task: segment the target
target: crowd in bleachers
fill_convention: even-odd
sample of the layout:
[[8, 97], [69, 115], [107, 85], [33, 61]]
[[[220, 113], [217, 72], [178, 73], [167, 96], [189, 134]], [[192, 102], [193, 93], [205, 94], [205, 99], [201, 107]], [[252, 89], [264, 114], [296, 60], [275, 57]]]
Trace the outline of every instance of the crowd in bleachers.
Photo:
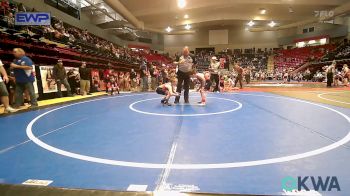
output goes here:
[[141, 57], [149, 58], [153, 61], [169, 62], [169, 60], [161, 55], [144, 52], [141, 51], [135, 52], [128, 48], [121, 47], [111, 42], [93, 35], [88, 32], [87, 29], [82, 30], [65, 23], [64, 22], [52, 16], [52, 22], [50, 26], [24, 27], [15, 26], [14, 14], [19, 11], [27, 11], [22, 4], [14, 4], [10, 3], [6, 0], [1, 1], [6, 3], [1, 3], [9, 6], [2, 6], [2, 12], [0, 12], [0, 26], [11, 29], [10, 33], [13, 33], [15, 29], [18, 36], [24, 36], [32, 38], [46, 38], [53, 41], [64, 44], [69, 47], [81, 52], [92, 52], [100, 55], [109, 57], [121, 62], [138, 64], [141, 60]]
[[[118, 86], [118, 90], [139, 90], [142, 85], [142, 74], [139, 67], [146, 66], [149, 68], [156, 67], [162, 67], [165, 69], [170, 60], [167, 56], [159, 54], [155, 51], [145, 50], [140, 49], [136, 50], [119, 46], [113, 43], [89, 33], [86, 29], [82, 30], [65, 23], [58, 19], [52, 16], [51, 26], [16, 26], [14, 16], [17, 12], [36, 11], [28, 9], [21, 4], [11, 3], [7, 0], [0, 0], [0, 58], [7, 73], [10, 81], [7, 86], [10, 97], [9, 102], [15, 105], [16, 90], [19, 84], [14, 77], [13, 69], [10, 65], [14, 62], [13, 49], [16, 48], [24, 53], [25, 56], [33, 60], [35, 67], [33, 65], [33, 75], [41, 73], [37, 70], [41, 66], [55, 66], [62, 63], [66, 67], [80, 67], [85, 64], [89, 72], [93, 70], [97, 70], [97, 76], [92, 75], [92, 73], [86, 74], [89, 77], [84, 79], [82, 73], [78, 74], [73, 73], [72, 69], [66, 71], [64, 68], [60, 73], [65, 73], [67, 78], [61, 78], [57, 79], [54, 74], [49, 71], [46, 76], [45, 82], [47, 82], [50, 88], [54, 85], [61, 86], [60, 84], [71, 87], [67, 95], [81, 94], [83, 95], [88, 94], [92, 91], [99, 91], [104, 90], [109, 91], [111, 86]], [[27, 96], [30, 92], [26, 88], [24, 97], [29, 102], [34, 101], [32, 97]], [[62, 96], [61, 92], [57, 92], [58, 97]], [[102, 89], [100, 80], [104, 82]], [[35, 77], [40, 80], [40, 75]], [[88, 79], [89, 83], [83, 81]], [[148, 70], [147, 76], [150, 75]], [[33, 103], [31, 105], [37, 105]]]
[[331, 44], [327, 44], [327, 45], [314, 46], [310, 46], [299, 48], [287, 49], [283, 49], [276, 52], [274, 61], [275, 65], [275, 67], [283, 69], [284, 68], [297, 68], [307, 62], [311, 62], [319, 60], [322, 57], [331, 51], [335, 49], [335, 45]]
[[[13, 53], [13, 48], [22, 49], [27, 57], [32, 59], [36, 66], [47, 65], [56, 66], [60, 64], [71, 67], [81, 67], [83, 63], [88, 70], [87, 78], [81, 73], [77, 76], [71, 69], [66, 73], [66, 78], [57, 79], [55, 74], [46, 77], [55, 85], [64, 85], [68, 91], [67, 95], [79, 94], [83, 95], [98, 91], [105, 91], [110, 94], [114, 94], [120, 91], [143, 91], [154, 90], [159, 84], [164, 83], [177, 74], [173, 61], [178, 61], [179, 55], [170, 58], [166, 55], [159, 54], [155, 51], [122, 47], [116, 44], [89, 33], [87, 29], [80, 29], [65, 23], [53, 16], [51, 26], [16, 26], [14, 15], [18, 12], [25, 12], [30, 9], [20, 4], [11, 3], [7, 0], [1, 0], [0, 7], [0, 57], [8, 73], [11, 82], [8, 89], [10, 97], [9, 101], [12, 105], [15, 101], [15, 89], [18, 88], [11, 65], [14, 60]], [[244, 52], [240, 49], [232, 51], [223, 51], [216, 54], [209, 51], [202, 51], [192, 55], [198, 71], [208, 70], [215, 55], [220, 70], [230, 70], [230, 64], [238, 63], [244, 70], [244, 80], [248, 83], [252, 81], [276, 80], [285, 82], [296, 81], [317, 81], [321, 82], [327, 80], [327, 75], [331, 70], [334, 76], [333, 81], [342, 81], [347, 86], [348, 69], [343, 64], [350, 63], [350, 47], [347, 42], [337, 48], [332, 44], [273, 51], [248, 49]], [[236, 71], [224, 71], [220, 75], [219, 81], [213, 83], [227, 83], [232, 85], [237, 75]], [[275, 70], [267, 72], [268, 56], [275, 52], [274, 60]], [[313, 64], [323, 65], [318, 67], [314, 66], [301, 72], [294, 71], [307, 62]], [[332, 60], [337, 60], [333, 71], [327, 67]], [[24, 91], [29, 103], [33, 99], [28, 96], [28, 91]], [[92, 69], [97, 70], [97, 77], [90, 73]], [[63, 96], [58, 87], [58, 97]]]

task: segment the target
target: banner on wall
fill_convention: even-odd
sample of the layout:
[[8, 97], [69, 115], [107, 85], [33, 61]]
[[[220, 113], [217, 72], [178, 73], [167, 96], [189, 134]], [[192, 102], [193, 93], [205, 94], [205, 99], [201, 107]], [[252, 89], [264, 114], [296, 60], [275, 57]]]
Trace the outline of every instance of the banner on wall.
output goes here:
[[[56, 82], [53, 77], [53, 67], [55, 66], [39, 66], [42, 83], [43, 93], [52, 93], [57, 92], [57, 87]], [[70, 70], [73, 70], [73, 72], [79, 75], [79, 70], [78, 68], [70, 67], [65, 67], [66, 73]], [[61, 91], [66, 91], [67, 89], [62, 84]]]

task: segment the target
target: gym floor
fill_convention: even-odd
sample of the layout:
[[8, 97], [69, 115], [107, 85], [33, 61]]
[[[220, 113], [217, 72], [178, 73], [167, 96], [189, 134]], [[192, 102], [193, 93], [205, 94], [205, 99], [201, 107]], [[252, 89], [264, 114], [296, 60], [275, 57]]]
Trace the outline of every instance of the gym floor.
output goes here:
[[209, 93], [206, 107], [198, 106], [199, 94], [191, 92], [190, 105], [162, 106], [160, 102], [161, 97], [154, 93], [126, 94], [118, 96], [106, 96], [44, 108], [33, 111], [0, 117], [0, 183], [21, 184], [31, 179], [48, 181], [49, 186], [72, 188], [132, 191], [176, 190], [194, 192], [254, 194], [276, 195], [284, 193], [281, 186], [281, 180], [288, 176], [336, 176], [342, 192], [327, 193], [327, 195], [350, 195], [350, 172], [349, 168], [350, 156], [350, 93], [349, 89], [331, 90], [325, 88], [315, 89], [292, 89], [274, 88], [273, 91], [259, 90], [251, 90], [228, 93]]

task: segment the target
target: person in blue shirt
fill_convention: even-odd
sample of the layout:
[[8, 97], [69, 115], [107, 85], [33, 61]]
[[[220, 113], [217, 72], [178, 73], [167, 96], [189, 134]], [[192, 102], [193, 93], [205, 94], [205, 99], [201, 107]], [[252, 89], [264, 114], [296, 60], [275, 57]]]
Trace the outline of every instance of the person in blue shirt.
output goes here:
[[29, 57], [25, 56], [25, 53], [23, 49], [19, 48], [15, 48], [13, 51], [13, 55], [15, 56], [15, 60], [10, 64], [12, 70], [13, 68], [15, 78], [16, 80], [15, 103], [15, 107], [18, 107], [17, 108], [23, 104], [23, 94], [26, 89], [28, 90], [30, 96], [31, 108], [34, 108], [38, 106], [37, 100], [35, 95], [33, 82], [35, 81], [34, 71], [34, 65], [32, 61]]

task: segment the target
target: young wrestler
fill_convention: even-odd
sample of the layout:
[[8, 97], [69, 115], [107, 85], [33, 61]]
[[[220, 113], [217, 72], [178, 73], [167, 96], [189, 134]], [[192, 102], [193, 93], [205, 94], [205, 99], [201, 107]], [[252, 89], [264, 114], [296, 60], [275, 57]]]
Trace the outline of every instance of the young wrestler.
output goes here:
[[171, 82], [165, 83], [159, 86], [156, 90], [157, 94], [164, 95], [166, 96], [161, 100], [161, 104], [170, 106], [172, 105], [168, 102], [171, 96], [178, 96], [178, 93], [176, 92], [177, 80], [176, 78], [171, 78], [170, 81]]
[[115, 95], [116, 90], [118, 94], [120, 94], [119, 89], [119, 87], [117, 81], [115, 81], [115, 77], [114, 76], [110, 76], [110, 78], [107, 84], [107, 93], [110, 93], [110, 95]]
[[204, 106], [206, 105], [206, 91], [209, 91], [211, 86], [210, 74], [209, 72], [206, 72], [202, 73], [197, 73], [193, 75], [196, 79], [197, 78], [200, 83], [199, 91], [201, 95], [201, 101], [197, 103], [199, 103], [199, 105]]

